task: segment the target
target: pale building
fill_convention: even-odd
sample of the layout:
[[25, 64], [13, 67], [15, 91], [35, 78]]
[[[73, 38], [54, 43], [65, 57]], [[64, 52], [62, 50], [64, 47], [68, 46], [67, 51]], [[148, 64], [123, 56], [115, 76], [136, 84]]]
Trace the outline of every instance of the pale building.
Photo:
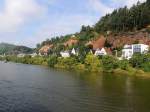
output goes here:
[[26, 56], [26, 54], [21, 53], [17, 55], [17, 57], [22, 58]]
[[76, 50], [74, 48], [71, 50], [71, 54], [76, 55], [77, 55]]
[[96, 50], [94, 55], [98, 56], [102, 56], [107, 55], [107, 53], [105, 49], [103, 47], [102, 49], [98, 49]]
[[122, 51], [122, 58], [127, 59], [133, 58], [132, 57], [134, 53], [139, 53], [144, 54], [148, 52], [149, 48], [149, 46], [144, 44], [133, 44], [131, 45], [125, 45]]
[[36, 57], [37, 55], [37, 53], [33, 53], [29, 55], [32, 57]]
[[65, 58], [70, 57], [70, 55], [69, 51], [62, 51], [64, 52], [60, 52], [61, 56]]

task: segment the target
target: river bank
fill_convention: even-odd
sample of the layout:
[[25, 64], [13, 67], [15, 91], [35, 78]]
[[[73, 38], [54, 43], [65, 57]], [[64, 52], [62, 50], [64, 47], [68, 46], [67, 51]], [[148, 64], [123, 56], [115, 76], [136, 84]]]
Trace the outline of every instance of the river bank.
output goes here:
[[[35, 57], [28, 56], [22, 57], [11, 56], [1, 57], [0, 60], [3, 61], [8, 61], [18, 63], [29, 64], [36, 65], [40, 65], [47, 66], [51, 68], [59, 69], [78, 72], [88, 72], [95, 73], [93, 72], [101, 73], [103, 72], [117, 74], [122, 74], [135, 76], [150, 77], [150, 72], [143, 71], [145, 70], [141, 68], [133, 68], [131, 64], [128, 60], [118, 60], [114, 57], [110, 56], [106, 56], [101, 58], [99, 58], [91, 54], [88, 54], [82, 63], [77, 57], [63, 58], [54, 56], [44, 57], [39, 56]], [[132, 61], [135, 62], [135, 60]], [[148, 67], [147, 65], [146, 68]], [[138, 62], [137, 60], [136, 62]]]

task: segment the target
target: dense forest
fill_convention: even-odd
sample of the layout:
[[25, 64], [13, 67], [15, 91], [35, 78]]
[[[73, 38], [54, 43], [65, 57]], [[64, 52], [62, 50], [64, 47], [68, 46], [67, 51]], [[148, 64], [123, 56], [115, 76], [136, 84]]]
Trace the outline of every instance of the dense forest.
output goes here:
[[[83, 45], [86, 42], [99, 36], [99, 34], [107, 35], [109, 32], [116, 33], [139, 30], [148, 27], [150, 24], [150, 0], [145, 1], [147, 2], [142, 3], [138, 2], [137, 4], [132, 6], [131, 8], [127, 8], [127, 6], [123, 7], [125, 8], [120, 8], [115, 10], [110, 14], [106, 14], [106, 16], [100, 18], [100, 19], [95, 25], [91, 26], [82, 26], [81, 31], [77, 33], [74, 34], [77, 38], [79, 41], [79, 45]], [[42, 42], [41, 44], [37, 44], [37, 48], [39, 48], [45, 45], [51, 44], [56, 45], [56, 46], [58, 49], [62, 49], [63, 47], [64, 46], [59, 46], [62, 43], [69, 39], [72, 36], [70, 35], [64, 35], [66, 36], [54, 37], [52, 38]], [[59, 42], [59, 45], [58, 44]]]
[[110, 14], [108, 14], [100, 19], [100, 20], [94, 27], [95, 31], [99, 32], [112, 31], [116, 32], [125, 31], [137, 30], [145, 27], [150, 24], [150, 0], [147, 0], [147, 2], [143, 3], [138, 2], [137, 5], [132, 6], [129, 10], [126, 5], [124, 8], [120, 8], [116, 10], [115, 10]]

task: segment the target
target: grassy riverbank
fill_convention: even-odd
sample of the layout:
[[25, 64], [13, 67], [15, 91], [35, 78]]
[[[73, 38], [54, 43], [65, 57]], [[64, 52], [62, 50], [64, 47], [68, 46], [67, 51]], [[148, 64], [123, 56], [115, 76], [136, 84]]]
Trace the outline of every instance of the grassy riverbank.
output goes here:
[[136, 75], [139, 74], [141, 75], [150, 74], [150, 54], [135, 54], [132, 59], [128, 60], [119, 60], [116, 58], [112, 56], [107, 56], [99, 57], [95, 56], [92, 54], [87, 54], [85, 58], [81, 59], [76, 56], [73, 56], [68, 58], [64, 58], [55, 56], [51, 56], [43, 57], [39, 56], [33, 57], [29, 56], [21, 57], [11, 56], [1, 57], [0, 60], [3, 61], [5, 60], [18, 63], [30, 64], [39, 65], [50, 66], [48, 67], [61, 69], [68, 70], [80, 71], [99, 72], [108, 72], [120, 74]]

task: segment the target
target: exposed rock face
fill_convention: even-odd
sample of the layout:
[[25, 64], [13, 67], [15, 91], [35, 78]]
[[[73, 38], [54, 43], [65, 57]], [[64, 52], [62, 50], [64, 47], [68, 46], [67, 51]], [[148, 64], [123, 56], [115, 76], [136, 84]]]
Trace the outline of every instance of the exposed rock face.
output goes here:
[[[112, 49], [117, 48], [121, 48], [126, 44], [145, 44], [150, 46], [150, 34], [149, 34], [146, 32], [139, 31], [137, 32], [130, 32], [114, 35], [110, 35], [107, 37], [102, 36], [102, 35], [98, 38], [92, 41], [90, 41], [85, 45], [90, 45], [92, 46], [94, 50], [104, 48], [108, 50], [106, 51], [111, 53]], [[110, 48], [106, 48], [105, 44], [106, 40], [108, 44], [109, 43], [111, 46]]]
[[106, 39], [105, 37], [101, 35], [100, 37], [95, 40], [91, 41], [90, 41], [85, 45], [92, 45], [93, 49], [97, 50], [95, 49], [100, 49], [104, 47]]
[[53, 49], [53, 45], [46, 45], [42, 47], [39, 51], [39, 53], [43, 54], [47, 54], [52, 47]]
[[115, 36], [113, 36], [111, 35], [107, 37], [108, 44], [109, 42], [112, 46], [112, 48], [118, 48], [122, 47], [126, 44], [130, 44], [128, 45], [133, 44], [138, 44], [136, 43], [142, 44], [146, 44], [150, 46], [150, 38], [148, 33], [144, 32], [137, 32], [133, 33], [130, 33], [122, 34]]
[[70, 38], [69, 40], [64, 43], [64, 46], [71, 46], [77, 44], [79, 42], [78, 39], [74, 38]]

